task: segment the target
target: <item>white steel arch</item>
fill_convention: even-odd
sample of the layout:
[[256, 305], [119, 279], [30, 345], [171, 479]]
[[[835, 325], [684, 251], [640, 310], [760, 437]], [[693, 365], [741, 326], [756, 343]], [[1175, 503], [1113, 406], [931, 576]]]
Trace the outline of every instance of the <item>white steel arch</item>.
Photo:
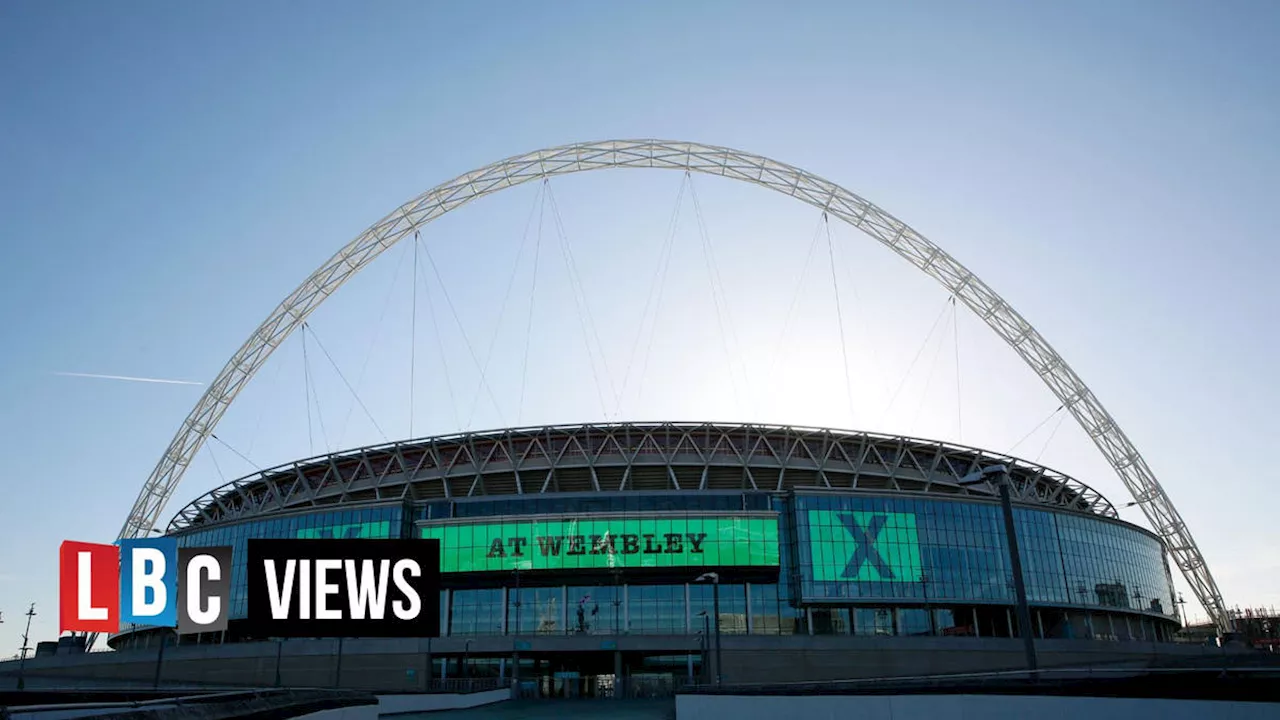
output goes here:
[[617, 167], [674, 169], [715, 175], [756, 184], [798, 199], [852, 225], [882, 243], [935, 280], [966, 305], [1014, 349], [1070, 411], [1110, 463], [1169, 550], [1202, 605], [1223, 631], [1231, 627], [1221, 595], [1184, 521], [1135, 447], [1085, 384], [1039, 333], [991, 288], [949, 254], [882, 209], [838, 185], [793, 166], [742, 151], [695, 143], [649, 140], [619, 140], [568, 145], [515, 156], [462, 175], [405, 203], [347, 244], [289, 294], [228, 361], [185, 420], [144, 485], [120, 532], [120, 538], [144, 537], [151, 531], [186, 469], [233, 400], [277, 347], [332, 293], [385, 250], [439, 216], [480, 197], [530, 181], [569, 173]]

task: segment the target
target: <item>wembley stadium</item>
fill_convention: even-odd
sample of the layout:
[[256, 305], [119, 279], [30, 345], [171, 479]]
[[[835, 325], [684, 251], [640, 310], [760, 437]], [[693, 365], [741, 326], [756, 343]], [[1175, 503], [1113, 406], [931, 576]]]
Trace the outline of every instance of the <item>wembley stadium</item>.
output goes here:
[[[749, 656], [776, 650], [785, 658], [805, 638], [850, 647], [873, 638], [935, 637], [956, 650], [985, 648], [985, 640], [1020, 637], [1013, 578], [999, 499], [990, 484], [965, 481], [996, 463], [1007, 468], [1031, 620], [1031, 635], [1048, 648], [1055, 641], [1167, 642], [1179, 626], [1165, 548], [1151, 532], [1120, 520], [1113, 505], [1087, 485], [1043, 466], [975, 448], [906, 437], [810, 428], [727, 424], [625, 423], [522, 428], [444, 436], [361, 448], [286, 464], [220, 486], [180, 509], [166, 530], [184, 546], [231, 545], [234, 549], [230, 628], [214, 637], [182, 637], [182, 644], [267, 640], [246, 635], [245, 541], [250, 538], [439, 538], [442, 542], [441, 639], [468, 638], [433, 661], [438, 676], [507, 674], [513, 648], [537, 669], [609, 672], [627, 648], [625, 673], [665, 672], [678, 679], [701, 676], [715, 622], [725, 648], [724, 668], [741, 667]], [[172, 629], [130, 628], [109, 640], [116, 650], [147, 646]]]
[[[155, 664], [176, 676], [255, 684], [310, 683], [326, 673], [333, 685], [422, 690], [429, 680], [484, 677], [552, 682], [564, 693], [636, 692], [645, 677], [660, 685], [727, 679], [744, 684], [1134, 663], [1208, 652], [1172, 642], [1180, 624], [1171, 564], [1224, 637], [1234, 624], [1199, 546], [1153, 470], [1094, 393], [1033, 325], [970, 269], [904, 222], [844, 187], [797, 167], [741, 150], [690, 142], [640, 139], [574, 143], [508, 157], [442, 183], [394, 209], [338, 250], [280, 302], [237, 349], [188, 414], [137, 495], [117, 537], [140, 538], [162, 531], [187, 547], [233, 547], [229, 626], [223, 633], [173, 637], [169, 628], [127, 627], [107, 640], [117, 650], [158, 648]], [[166, 504], [230, 405], [292, 333], [301, 331], [305, 358], [308, 317], [356, 274], [400, 241], [418, 246], [422, 228], [458, 208], [503, 190], [556, 177], [615, 168], [677, 171], [734, 180], [783, 194], [877, 241], [945, 289], [951, 309], [968, 308], [1035, 373], [1106, 460], [1152, 531], [1120, 520], [1115, 505], [1084, 483], [1031, 461], [942, 441], [831, 429], [718, 423], [615, 423], [512, 428], [406, 440], [295, 461], [227, 483], [185, 505], [161, 531]], [[250, 538], [439, 538], [442, 582], [439, 638], [255, 638], [247, 626], [246, 541]], [[144, 653], [117, 653], [113, 678], [150, 674]]]

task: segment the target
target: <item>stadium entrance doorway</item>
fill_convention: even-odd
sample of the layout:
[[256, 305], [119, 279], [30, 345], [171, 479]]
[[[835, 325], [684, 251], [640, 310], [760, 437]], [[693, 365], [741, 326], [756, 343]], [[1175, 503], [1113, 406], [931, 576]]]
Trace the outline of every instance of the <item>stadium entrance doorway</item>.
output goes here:
[[559, 653], [532, 657], [532, 668], [522, 663], [520, 680], [522, 696], [534, 698], [583, 699], [613, 697], [616, 685], [616, 660], [614, 652], [593, 652], [589, 653]]
[[690, 670], [690, 658], [681, 655], [677, 664], [674, 657], [647, 657], [638, 654], [606, 652], [568, 653], [532, 657], [532, 667], [522, 662], [519, 693], [522, 697], [552, 699], [613, 699], [620, 695], [630, 698], [668, 698], [698, 674], [701, 664], [695, 655]]

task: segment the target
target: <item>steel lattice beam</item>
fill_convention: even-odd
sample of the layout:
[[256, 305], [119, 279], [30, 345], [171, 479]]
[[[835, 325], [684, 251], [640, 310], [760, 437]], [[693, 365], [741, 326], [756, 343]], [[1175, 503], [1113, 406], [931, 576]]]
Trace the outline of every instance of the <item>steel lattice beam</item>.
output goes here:
[[[591, 469], [594, 480], [590, 492], [663, 489], [673, 491], [706, 489], [706, 472], [713, 468], [733, 468], [743, 471], [741, 483], [729, 487], [721, 481], [714, 488], [778, 492], [798, 488], [887, 490], [891, 492], [979, 496], [991, 500], [990, 490], [957, 486], [957, 480], [993, 463], [1008, 466], [1018, 502], [1118, 519], [1116, 508], [1088, 485], [1042, 466], [980, 449], [918, 438], [817, 428], [748, 424], [628, 422], [501, 429], [363, 447], [282, 465], [224, 484], [202, 495], [177, 512], [166, 530], [172, 532], [303, 508], [316, 508], [362, 496], [357, 502], [383, 502], [411, 496], [427, 499], [564, 492], [545, 471]], [[616, 487], [601, 484], [594, 470], [615, 471], [621, 468], [666, 468], [663, 487], [630, 485], [625, 474]], [[531, 472], [543, 475], [545, 483], [522, 489], [518, 477]], [[497, 492], [490, 492], [486, 479], [511, 474], [514, 487], [501, 483]], [[463, 480], [468, 488], [462, 496], [450, 489]], [[688, 483], [691, 473], [702, 476], [701, 482]], [[767, 475], [768, 485], [756, 482]]]
[[475, 199], [520, 184], [557, 175], [608, 168], [663, 168], [721, 176], [763, 186], [800, 200], [846, 222], [884, 244], [939, 283], [974, 312], [1018, 353], [1068, 409], [1107, 459], [1165, 544], [1198, 599], [1221, 630], [1231, 626], [1222, 597], [1187, 526], [1143, 458], [1092, 392], [1041, 335], [997, 293], [945, 251], [890, 214], [844, 188], [798, 168], [759, 156], [723, 147], [656, 140], [625, 140], [583, 143], [535, 151], [503, 160], [462, 175], [417, 197], [393, 211], [346, 245], [290, 293], [234, 354], [190, 412], [143, 487], [120, 532], [121, 539], [147, 536], [195, 455], [236, 396], [277, 347], [333, 292], [382, 252], [436, 218]]

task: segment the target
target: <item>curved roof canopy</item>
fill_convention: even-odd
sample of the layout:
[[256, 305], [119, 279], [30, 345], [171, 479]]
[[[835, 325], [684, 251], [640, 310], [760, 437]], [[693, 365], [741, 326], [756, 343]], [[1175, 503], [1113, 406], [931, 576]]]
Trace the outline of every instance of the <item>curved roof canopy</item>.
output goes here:
[[1116, 518], [1116, 508], [1093, 488], [1051, 469], [1009, 456], [937, 441], [871, 433], [770, 425], [666, 422], [541, 426], [457, 434], [358, 448], [281, 465], [225, 484], [188, 503], [170, 522], [170, 532], [278, 512], [368, 502], [440, 500], [544, 493], [667, 492], [726, 490], [780, 492], [795, 489], [877, 491], [991, 498], [992, 493], [985, 485], [963, 486], [957, 481], [984, 467], [999, 463], [1008, 466], [1017, 502]]

